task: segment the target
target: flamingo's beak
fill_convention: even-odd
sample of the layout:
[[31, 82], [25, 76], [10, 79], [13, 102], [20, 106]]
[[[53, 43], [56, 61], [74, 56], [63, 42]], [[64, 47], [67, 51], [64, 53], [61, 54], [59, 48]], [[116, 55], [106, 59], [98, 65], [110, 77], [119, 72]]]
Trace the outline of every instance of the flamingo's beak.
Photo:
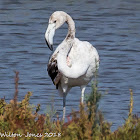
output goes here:
[[53, 51], [53, 39], [55, 32], [55, 23], [51, 23], [53, 24], [49, 24], [45, 34], [45, 37], [46, 43], [51, 51]]

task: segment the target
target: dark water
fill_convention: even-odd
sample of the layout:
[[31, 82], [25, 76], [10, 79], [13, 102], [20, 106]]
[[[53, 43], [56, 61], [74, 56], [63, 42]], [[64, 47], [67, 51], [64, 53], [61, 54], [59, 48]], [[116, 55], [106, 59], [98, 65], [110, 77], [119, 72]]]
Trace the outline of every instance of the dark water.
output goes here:
[[[100, 108], [104, 113], [105, 119], [113, 123], [112, 130], [114, 130], [119, 126], [121, 126], [128, 114], [128, 108], [130, 95], [129, 94], [129, 88], [133, 89], [134, 95], [134, 113], [140, 114], [140, 39], [140, 0], [120, 0], [116, 1], [106, 0], [108, 1], [100, 0], [96, 1], [82, 0], [75, 1], [71, 0], [64, 1], [64, 0], [55, 1], [35, 0], [37, 1], [30, 0], [26, 1], [18, 0], [1, 0], [0, 3], [0, 96], [1, 98], [5, 96], [7, 102], [13, 97], [14, 91], [14, 70], [20, 71], [19, 92], [19, 100], [21, 100], [28, 91], [32, 91], [33, 95], [30, 102], [36, 104], [41, 103], [41, 113], [45, 113], [48, 107], [53, 102], [58, 114], [62, 115], [62, 98], [58, 96], [57, 92], [46, 72], [46, 65], [51, 53], [45, 43], [44, 36], [47, 26], [49, 17], [55, 10], [62, 10], [70, 14], [76, 22], [76, 37], [82, 40], [86, 40], [93, 44], [97, 49], [100, 55], [101, 62], [99, 72], [99, 88], [103, 93], [107, 92], [109, 94], [105, 94], [100, 102]], [[69, 113], [73, 107], [77, 111], [80, 98], [80, 88], [75, 88], [67, 95], [67, 113]], [[65, 24], [61, 29], [57, 31], [54, 39], [55, 47], [63, 40], [67, 32], [67, 27]], [[90, 83], [86, 90], [87, 94], [90, 90]]]

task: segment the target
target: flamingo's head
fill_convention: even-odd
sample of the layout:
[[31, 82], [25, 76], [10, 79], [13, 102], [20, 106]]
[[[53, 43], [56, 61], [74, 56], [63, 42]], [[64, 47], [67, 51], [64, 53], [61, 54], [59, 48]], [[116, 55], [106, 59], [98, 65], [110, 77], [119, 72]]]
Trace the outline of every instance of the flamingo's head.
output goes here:
[[53, 13], [50, 17], [48, 27], [45, 33], [45, 39], [47, 44], [49, 48], [49, 49], [53, 51], [53, 39], [55, 32], [56, 28], [57, 29], [64, 24], [65, 20], [66, 22], [67, 14], [65, 12], [61, 11], [57, 11]]

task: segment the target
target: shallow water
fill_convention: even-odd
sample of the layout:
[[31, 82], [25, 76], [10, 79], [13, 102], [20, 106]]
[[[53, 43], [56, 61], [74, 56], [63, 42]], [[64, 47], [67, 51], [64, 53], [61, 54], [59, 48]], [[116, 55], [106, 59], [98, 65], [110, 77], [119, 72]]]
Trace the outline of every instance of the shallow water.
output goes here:
[[[36, 104], [41, 103], [41, 113], [44, 113], [54, 101], [54, 106], [57, 110], [57, 112], [61, 117], [62, 113], [62, 98], [58, 96], [57, 92], [46, 71], [47, 64], [49, 57], [52, 52], [48, 49], [45, 43], [44, 36], [47, 26], [49, 17], [55, 10], [62, 10], [70, 14], [73, 18], [76, 24], [76, 37], [82, 40], [86, 40], [93, 44], [97, 49], [99, 53], [101, 62], [99, 72], [98, 74], [99, 88], [103, 93], [108, 93], [103, 96], [100, 102], [100, 108], [103, 112], [105, 117], [108, 121], [113, 122], [112, 130], [115, 130], [119, 126], [121, 126], [128, 114], [128, 108], [130, 96], [129, 93], [129, 88], [133, 89], [134, 95], [134, 113], [140, 114], [140, 94], [140, 50], [140, 0], [120, 0], [116, 1], [106, 0], [108, 1], [98, 0], [97, 2], [89, 0], [75, 1], [71, 0], [63, 1], [65, 0], [54, 1], [48, 0], [36, 1], [30, 0], [26, 1], [16, 0], [1, 0], [0, 3], [0, 80], [0, 96], [1, 98], [5, 96], [7, 102], [13, 97], [14, 91], [14, 70], [20, 71], [19, 92], [18, 100], [21, 100], [28, 91], [32, 91], [33, 95], [30, 102]], [[77, 86], [67, 95], [67, 115], [73, 107], [77, 111], [80, 98], [80, 90]], [[65, 25], [57, 31], [54, 40], [55, 48], [63, 40], [67, 32], [67, 25]], [[86, 93], [90, 93], [90, 83], [86, 89]]]

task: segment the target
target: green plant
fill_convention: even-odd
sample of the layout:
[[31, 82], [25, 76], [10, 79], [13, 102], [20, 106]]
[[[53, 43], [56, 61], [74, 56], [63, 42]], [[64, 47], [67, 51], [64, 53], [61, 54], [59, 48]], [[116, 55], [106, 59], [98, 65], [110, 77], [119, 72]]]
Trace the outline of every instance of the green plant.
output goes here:
[[130, 101], [128, 117], [125, 121], [125, 123], [115, 131], [111, 133], [111, 123], [107, 122], [104, 118], [102, 113], [98, 108], [99, 101], [101, 97], [101, 93], [98, 90], [97, 86], [97, 82], [92, 83], [92, 89], [90, 94], [85, 104], [79, 104], [79, 112], [73, 111], [68, 117], [67, 115], [68, 121], [65, 123], [58, 118], [56, 120], [52, 121], [50, 113], [45, 114], [39, 114], [40, 107], [39, 103], [34, 109], [29, 103], [30, 97], [33, 93], [29, 92], [26, 94], [24, 99], [20, 102], [17, 101], [18, 91], [18, 72], [16, 72], [15, 85], [15, 91], [14, 98], [7, 104], [4, 99], [0, 99], [0, 139], [3, 140], [41, 140], [51, 139], [55, 140], [59, 139], [70, 140], [108, 140], [139, 140], [140, 136], [140, 118], [132, 113], [133, 107], [133, 93], [130, 89]]

